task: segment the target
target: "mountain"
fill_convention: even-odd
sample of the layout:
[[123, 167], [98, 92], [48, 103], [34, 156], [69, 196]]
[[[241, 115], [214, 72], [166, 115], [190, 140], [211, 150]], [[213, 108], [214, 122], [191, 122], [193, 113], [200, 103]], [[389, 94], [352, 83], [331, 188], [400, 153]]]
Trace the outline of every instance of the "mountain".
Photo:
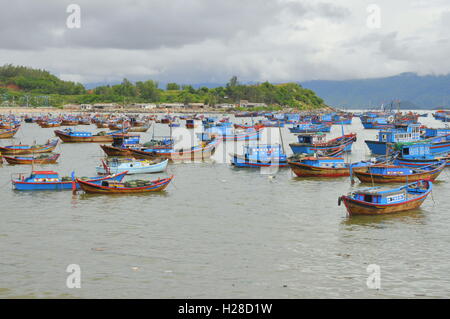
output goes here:
[[446, 108], [450, 107], [450, 74], [439, 76], [432, 75], [420, 76], [414, 73], [403, 73], [398, 75], [384, 78], [362, 79], [336, 81], [318, 80], [302, 82], [301, 85], [316, 92], [316, 94], [323, 98], [326, 104], [334, 107], [343, 108], [371, 108], [380, 106], [382, 104], [389, 104], [393, 101], [401, 101], [401, 108], [416, 109], [427, 109]]

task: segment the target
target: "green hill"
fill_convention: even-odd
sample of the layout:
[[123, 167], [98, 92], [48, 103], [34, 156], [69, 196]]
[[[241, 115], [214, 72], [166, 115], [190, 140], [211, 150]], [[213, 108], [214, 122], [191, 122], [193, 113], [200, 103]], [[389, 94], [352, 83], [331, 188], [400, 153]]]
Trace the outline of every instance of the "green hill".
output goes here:
[[307, 89], [296, 83], [272, 84], [267, 82], [256, 84], [239, 84], [237, 77], [232, 77], [226, 85], [213, 88], [209, 88], [204, 86], [196, 89], [191, 85], [179, 85], [175, 83], [168, 83], [165, 89], [159, 88], [158, 82], [152, 80], [132, 82], [127, 79], [118, 84], [97, 86], [88, 92], [82, 84], [61, 80], [47, 71], [21, 66], [5, 65], [0, 68], [0, 93], [3, 98], [2, 105], [28, 105], [37, 106], [41, 104], [58, 106], [69, 103], [83, 104], [88, 103], [150, 103], [201, 103], [211, 106], [223, 103], [230, 104], [237, 104], [243, 100], [255, 103], [266, 103], [266, 109], [280, 109], [284, 108], [313, 109], [326, 108], [325, 102], [311, 90]]
[[68, 81], [63, 81], [48, 72], [44, 70], [35, 69], [23, 66], [16, 66], [9, 64], [0, 67], [0, 86], [4, 87], [13, 86], [22, 91], [34, 93], [47, 94], [59, 94], [63, 95], [84, 94], [86, 90], [82, 84]]

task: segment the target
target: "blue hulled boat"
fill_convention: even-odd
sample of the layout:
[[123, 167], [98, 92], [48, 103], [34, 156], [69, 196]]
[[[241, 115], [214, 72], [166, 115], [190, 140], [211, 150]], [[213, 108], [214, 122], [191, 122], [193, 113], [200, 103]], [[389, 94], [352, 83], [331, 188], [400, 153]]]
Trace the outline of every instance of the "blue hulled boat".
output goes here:
[[396, 145], [401, 148], [400, 153], [395, 159], [394, 164], [399, 165], [415, 167], [427, 166], [442, 161], [447, 161], [447, 167], [450, 163], [450, 157], [447, 153], [441, 154], [436, 154], [432, 153], [431, 148], [432, 144], [428, 143], [416, 143], [412, 144]]
[[378, 141], [370, 140], [366, 140], [365, 142], [372, 153], [381, 155], [386, 154], [387, 150], [387, 145], [390, 144], [402, 142], [410, 142], [417, 141], [421, 140], [421, 135], [420, 124], [409, 124], [406, 130], [403, 129], [393, 129], [383, 130], [379, 132], [378, 137]]
[[[58, 173], [53, 171], [32, 171], [28, 177], [22, 174], [19, 174], [18, 178], [10, 180], [16, 190], [61, 190], [80, 189], [79, 185], [75, 181], [76, 177], [60, 177]], [[89, 178], [80, 178], [83, 180], [96, 184], [101, 184], [102, 181], [122, 181], [127, 172], [124, 172], [119, 174], [107, 176], [100, 176]]]
[[320, 124], [306, 123], [298, 123], [288, 130], [292, 133], [308, 133], [325, 132], [330, 132], [331, 128], [331, 125]]
[[264, 145], [260, 144], [255, 146], [245, 145], [244, 148], [244, 155], [231, 154], [231, 164], [237, 167], [287, 167], [287, 157], [284, 153], [280, 145]]

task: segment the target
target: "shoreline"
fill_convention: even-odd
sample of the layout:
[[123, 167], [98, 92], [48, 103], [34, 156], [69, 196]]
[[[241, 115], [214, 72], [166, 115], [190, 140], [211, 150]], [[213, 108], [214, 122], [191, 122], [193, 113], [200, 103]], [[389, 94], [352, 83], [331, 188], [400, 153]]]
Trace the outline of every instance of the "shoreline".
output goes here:
[[[73, 113], [110, 113], [114, 114], [127, 113], [157, 114], [178, 113], [193, 113], [191, 114], [203, 113], [224, 114], [246, 112], [257, 112], [252, 110], [240, 111], [229, 109], [208, 109], [186, 108], [154, 108], [150, 109], [134, 108], [130, 108], [122, 109], [124, 108], [108, 109], [92, 109], [88, 110], [74, 109], [63, 109], [52, 107], [4, 107], [0, 107], [0, 114], [11, 114], [50, 113], [62, 114]], [[298, 110], [286, 109], [285, 112], [322, 112], [337, 111], [331, 108], [320, 108], [322, 109], [304, 110]], [[262, 111], [265, 112], [277, 112], [275, 111]]]

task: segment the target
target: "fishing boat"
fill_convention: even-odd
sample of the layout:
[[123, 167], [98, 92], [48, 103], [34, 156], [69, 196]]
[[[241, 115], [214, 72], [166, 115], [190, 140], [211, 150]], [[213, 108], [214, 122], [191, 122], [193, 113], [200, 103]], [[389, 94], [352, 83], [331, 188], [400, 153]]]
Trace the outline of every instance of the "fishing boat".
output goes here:
[[61, 126], [61, 121], [57, 120], [46, 120], [44, 121], [39, 121], [38, 124], [41, 128], [48, 128], [57, 127]]
[[65, 118], [67, 119], [62, 119], [61, 124], [61, 126], [77, 126], [79, 124], [79, 120], [77, 119], [69, 119]]
[[[53, 171], [32, 171], [30, 175], [26, 178], [25, 174], [18, 174], [17, 178], [11, 180], [13, 187], [17, 190], [61, 190], [80, 189], [80, 187], [76, 180], [75, 176], [68, 176], [60, 177], [58, 173]], [[81, 177], [80, 179], [94, 184], [109, 180], [114, 181], [122, 181], [126, 174], [126, 171], [118, 174], [106, 176], [88, 177]]]
[[60, 138], [63, 142], [68, 143], [72, 143], [95, 142], [113, 142], [113, 136], [122, 133], [126, 133], [124, 130], [107, 133], [102, 131], [94, 135], [92, 132], [82, 131], [75, 131], [71, 129], [66, 129], [64, 130], [55, 130], [54, 132], [56, 136]]
[[140, 159], [133, 159], [113, 158], [105, 161], [102, 161], [102, 165], [96, 167], [97, 174], [100, 175], [111, 174], [115, 174], [123, 172], [127, 172], [128, 175], [135, 174], [154, 173], [163, 172], [167, 167], [169, 159], [144, 160]]
[[388, 150], [386, 145], [396, 143], [403, 142], [401, 143], [408, 142], [417, 141], [421, 140], [421, 133], [420, 124], [409, 124], [406, 130], [400, 129], [395, 129], [381, 130], [377, 136], [378, 140], [366, 140], [365, 142], [370, 150], [372, 154], [377, 154], [384, 155]]
[[446, 165], [446, 161], [442, 161], [430, 165], [418, 168], [414, 168], [395, 165], [381, 164], [370, 166], [362, 170], [354, 171], [354, 175], [363, 183], [407, 183], [422, 180], [429, 180], [434, 181], [442, 172]]
[[151, 126], [151, 124], [146, 124], [148, 125], [138, 126], [133, 126], [128, 129], [129, 132], [141, 132], [143, 133], [148, 131], [148, 130]]
[[243, 155], [231, 154], [231, 164], [236, 167], [287, 167], [287, 157], [284, 153], [280, 145], [266, 145], [261, 144], [254, 146], [244, 145], [244, 151]]
[[330, 132], [331, 128], [331, 125], [320, 124], [304, 123], [298, 123], [288, 130], [292, 133], [305, 133]]
[[139, 150], [135, 149], [130, 149], [131, 155], [136, 158], [145, 159], [153, 159], [159, 157], [166, 158], [172, 161], [199, 161], [208, 159], [214, 154], [216, 147], [220, 142], [220, 139], [214, 138], [209, 141], [203, 142], [190, 148], [174, 149], [173, 147], [170, 149], [158, 148], [152, 147]]
[[230, 126], [214, 126], [207, 129], [201, 133], [197, 133], [198, 138], [203, 141], [210, 140], [214, 136], [219, 139], [220, 139], [224, 142], [235, 141], [244, 141], [259, 140], [261, 136], [261, 131], [253, 129], [241, 130], [237, 130], [233, 132]]
[[299, 177], [336, 177], [349, 176], [353, 172], [365, 169], [366, 167], [374, 164], [375, 163], [363, 161], [355, 163], [345, 163], [343, 157], [310, 156], [308, 156], [298, 159], [289, 158], [288, 163], [294, 173]]
[[16, 134], [20, 127], [20, 125], [17, 126], [13, 128], [8, 129], [4, 129], [0, 130], [0, 139], [4, 139], [13, 137]]
[[17, 155], [32, 154], [45, 153], [52, 152], [56, 147], [58, 143], [58, 140], [52, 140], [54, 141], [49, 141], [45, 144], [41, 145], [24, 145], [20, 144], [16, 145], [12, 145], [0, 147], [0, 153], [3, 155]]
[[400, 153], [396, 157], [393, 164], [397, 165], [415, 167], [421, 167], [431, 165], [437, 163], [441, 161], [446, 161], [447, 165], [450, 165], [450, 157], [448, 153], [440, 154], [433, 154], [431, 151], [431, 143], [414, 143], [410, 144], [396, 144], [396, 149], [400, 148]]
[[15, 165], [24, 164], [22, 165], [29, 164], [27, 165], [38, 164], [52, 164], [56, 163], [58, 158], [59, 158], [60, 154], [41, 154], [37, 156], [3, 156], [3, 158], [10, 164]]
[[113, 140], [112, 145], [100, 145], [100, 146], [106, 154], [108, 156], [131, 156], [130, 148], [139, 148], [144, 147], [140, 143], [140, 136], [131, 134], [118, 134], [113, 136]]
[[355, 133], [343, 135], [328, 141], [326, 141], [326, 135], [319, 133], [304, 133], [297, 135], [298, 143], [291, 143], [289, 144], [294, 154], [299, 154], [304, 153], [309, 154], [313, 154], [319, 150], [334, 150], [338, 149], [342, 146], [344, 146], [344, 152], [350, 152], [353, 144], [356, 140], [356, 135]]
[[150, 181], [145, 181], [141, 180], [129, 181], [123, 183], [114, 181], [102, 181], [101, 184], [97, 184], [77, 179], [81, 189], [87, 193], [108, 194], [120, 194], [141, 193], [161, 191], [165, 189], [172, 180], [174, 176], [170, 176], [172, 177]]
[[421, 180], [397, 188], [389, 189], [378, 187], [364, 188], [339, 197], [338, 202], [339, 205], [344, 202], [349, 215], [377, 215], [386, 214], [415, 209], [421, 206], [423, 202], [432, 191], [432, 181]]

